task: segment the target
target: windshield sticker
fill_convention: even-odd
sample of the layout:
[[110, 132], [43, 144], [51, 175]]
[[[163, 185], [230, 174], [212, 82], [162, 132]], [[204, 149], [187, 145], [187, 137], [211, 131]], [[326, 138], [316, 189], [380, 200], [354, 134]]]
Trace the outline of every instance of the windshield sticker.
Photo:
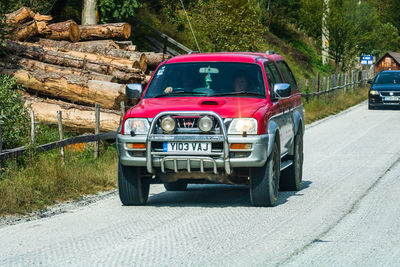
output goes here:
[[165, 68], [165, 66], [164, 66], [157, 72], [157, 76], [159, 76], [163, 75]]

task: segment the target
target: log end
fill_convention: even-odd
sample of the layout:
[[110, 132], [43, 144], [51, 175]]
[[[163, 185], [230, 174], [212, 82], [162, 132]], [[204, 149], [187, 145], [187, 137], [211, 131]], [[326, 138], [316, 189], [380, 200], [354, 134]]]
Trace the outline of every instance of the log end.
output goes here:
[[75, 42], [74, 43], [79, 41], [80, 39], [80, 31], [79, 26], [75, 23], [71, 23], [69, 31], [70, 31], [69, 37], [71, 42]]
[[130, 24], [126, 23], [125, 23], [123, 27], [123, 35], [125, 39], [128, 39], [130, 37], [131, 33], [131, 28]]
[[139, 63], [140, 69], [144, 72], [146, 72], [147, 68], [147, 58], [145, 54], [143, 52], [140, 56]]

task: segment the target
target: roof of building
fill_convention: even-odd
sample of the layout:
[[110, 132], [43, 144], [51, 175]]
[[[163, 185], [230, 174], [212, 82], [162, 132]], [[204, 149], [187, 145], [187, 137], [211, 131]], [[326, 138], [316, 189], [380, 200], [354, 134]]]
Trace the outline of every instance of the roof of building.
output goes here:
[[396, 63], [400, 65], [400, 53], [396, 52], [388, 51], [390, 52], [385, 53], [376, 63], [377, 66], [387, 55], [393, 58], [393, 59]]

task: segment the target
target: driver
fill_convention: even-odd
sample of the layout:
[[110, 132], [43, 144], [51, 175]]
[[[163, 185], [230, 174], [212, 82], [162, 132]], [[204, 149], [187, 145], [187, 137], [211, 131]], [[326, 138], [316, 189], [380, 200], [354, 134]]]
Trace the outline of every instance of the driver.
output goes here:
[[243, 73], [239, 73], [234, 76], [234, 91], [236, 92], [247, 91], [249, 86], [249, 83], [247, 77]]

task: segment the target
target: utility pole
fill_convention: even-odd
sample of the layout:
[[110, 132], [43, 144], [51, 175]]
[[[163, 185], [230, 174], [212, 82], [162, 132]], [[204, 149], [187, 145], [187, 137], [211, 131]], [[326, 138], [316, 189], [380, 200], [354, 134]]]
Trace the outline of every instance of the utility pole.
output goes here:
[[322, 64], [327, 64], [329, 59], [329, 32], [326, 26], [326, 19], [327, 15], [329, 12], [329, 0], [324, 0], [323, 3], [324, 7], [323, 5], [322, 24], [322, 50], [321, 54], [322, 58]]

